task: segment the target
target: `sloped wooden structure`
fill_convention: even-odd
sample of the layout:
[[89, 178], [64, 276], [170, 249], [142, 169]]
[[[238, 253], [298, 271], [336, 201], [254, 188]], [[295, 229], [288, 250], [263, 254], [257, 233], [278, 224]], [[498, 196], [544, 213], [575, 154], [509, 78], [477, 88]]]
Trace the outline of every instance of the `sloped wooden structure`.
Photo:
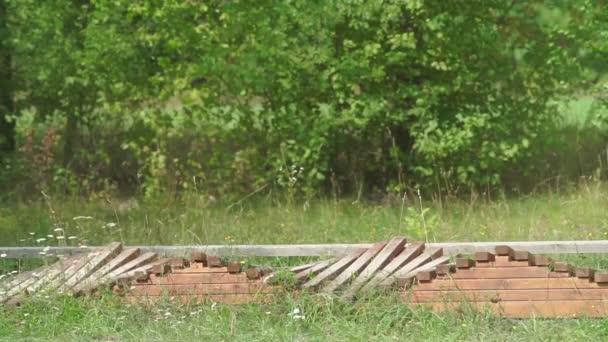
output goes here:
[[608, 273], [601, 274], [587, 268], [575, 268], [565, 263], [552, 261], [544, 256], [532, 255], [525, 251], [516, 251], [507, 246], [496, 247], [496, 254], [486, 252], [476, 253], [475, 259], [456, 259], [455, 264], [445, 265], [418, 273], [416, 285], [402, 293], [406, 300], [418, 305], [428, 306], [438, 311], [452, 310], [483, 309], [490, 310], [504, 317], [517, 318], [543, 317], [547, 318], [602, 317], [608, 316]]
[[251, 267], [243, 271], [240, 263], [234, 262], [224, 265], [223, 261], [219, 258], [206, 255], [200, 252], [194, 252], [190, 261], [182, 259], [172, 259], [170, 272], [166, 272], [162, 274], [150, 273], [142, 276], [129, 283], [125, 283], [123, 287], [125, 301], [133, 303], [152, 303], [163, 300], [188, 303], [216, 302], [230, 304], [238, 304], [254, 302], [261, 302], [270, 300], [279, 287], [266, 284], [265, 279], [271, 273], [270, 269]]

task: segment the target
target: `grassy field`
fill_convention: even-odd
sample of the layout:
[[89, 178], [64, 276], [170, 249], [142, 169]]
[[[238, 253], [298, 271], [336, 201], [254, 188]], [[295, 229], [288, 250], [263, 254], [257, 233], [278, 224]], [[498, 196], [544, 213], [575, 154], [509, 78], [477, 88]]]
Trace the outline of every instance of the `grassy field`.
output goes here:
[[[413, 198], [379, 202], [362, 202], [326, 200], [297, 204], [263, 198], [239, 203], [228, 208], [201, 196], [189, 195], [179, 199], [160, 199], [147, 201], [94, 199], [89, 200], [48, 198], [36, 202], [7, 204], [0, 208], [0, 245], [43, 245], [80, 244], [95, 245], [118, 239], [129, 244], [264, 243], [370, 242], [398, 235], [406, 235], [412, 240], [449, 241], [543, 240], [608, 239], [608, 189], [606, 183], [582, 182], [572, 190], [506, 199], [496, 195], [491, 201], [478, 196], [468, 200], [435, 201]], [[212, 305], [133, 307], [123, 305], [109, 294], [100, 299], [44, 298], [33, 300], [16, 309], [0, 307], [0, 340], [86, 340], [109, 341], [136, 340], [264, 340], [423, 340], [568, 340], [606, 340], [608, 336], [608, 320], [575, 319], [567, 320], [507, 320], [483, 313], [467, 312], [439, 315], [420, 309], [411, 309], [389, 294], [351, 305], [326, 296], [282, 297], [274, 303], [237, 306]], [[559, 256], [578, 265], [608, 269], [608, 258], [601, 256]], [[0, 260], [0, 268], [6, 271], [15, 267], [15, 260]], [[263, 261], [277, 265], [300, 262], [274, 259]], [[305, 319], [295, 319], [290, 314], [297, 308]]]

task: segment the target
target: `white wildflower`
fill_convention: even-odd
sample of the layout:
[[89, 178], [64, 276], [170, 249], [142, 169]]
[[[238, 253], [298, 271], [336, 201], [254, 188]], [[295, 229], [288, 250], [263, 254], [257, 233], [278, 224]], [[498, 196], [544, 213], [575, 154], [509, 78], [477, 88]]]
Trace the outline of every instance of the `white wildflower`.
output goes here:
[[38, 243], [46, 241], [46, 238], [40, 238], [36, 239], [36, 242]]
[[117, 224], [114, 222], [110, 222], [106, 224], [105, 227], [110, 228], [116, 227]]
[[62, 232], [65, 230], [63, 228], [59, 227], [60, 228], [56, 228], [52, 231], [57, 232]]
[[63, 236], [56, 236], [56, 239], [61, 240], [65, 239], [65, 237]]
[[47, 246], [43, 248], [43, 251], [46, 252], [50, 250], [50, 246]]
[[7, 254], [6, 253], [2, 253], [1, 255], [0, 253], [0, 258], [6, 258], [7, 256]]
[[33, 232], [29, 232], [29, 236], [30, 234], [32, 236], [36, 234]]
[[48, 238], [52, 238], [55, 237], [51, 234], [48, 234], [47, 236]]
[[72, 218], [74, 219], [72, 220], [90, 220], [94, 218], [90, 216], [77, 216]]
[[77, 237], [75, 236], [69, 236], [68, 239], [69, 240], [77, 239]]

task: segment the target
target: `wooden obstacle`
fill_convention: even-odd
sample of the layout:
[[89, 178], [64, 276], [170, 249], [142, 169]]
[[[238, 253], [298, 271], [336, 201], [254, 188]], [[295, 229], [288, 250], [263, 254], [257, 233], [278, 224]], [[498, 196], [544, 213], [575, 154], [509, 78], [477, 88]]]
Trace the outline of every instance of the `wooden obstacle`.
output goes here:
[[[442, 248], [431, 247], [423, 243], [408, 243], [404, 237], [396, 237], [390, 240], [355, 249], [333, 258], [289, 268], [302, 291], [332, 293], [350, 301], [378, 290], [397, 290], [406, 303], [418, 306], [426, 306], [438, 311], [485, 308], [506, 317], [517, 318], [540, 317], [608, 317], [608, 274], [587, 268], [580, 268], [520, 249], [500, 244], [492, 252], [485, 250], [476, 252], [473, 258], [445, 256]], [[245, 270], [239, 262], [228, 262], [216, 256], [208, 256], [201, 251], [193, 251], [190, 258], [162, 258], [152, 251], [143, 253], [137, 248], [124, 248], [118, 242], [83, 254], [69, 257], [35, 270], [5, 277], [0, 280], [0, 302], [16, 304], [26, 295], [42, 295], [63, 294], [80, 295], [94, 292], [101, 287], [111, 288], [128, 302], [155, 302], [166, 299], [186, 303], [211, 301], [225, 303], [245, 303], [271, 300], [281, 287], [269, 284], [276, 275], [268, 267], [250, 267]]]
[[161, 273], [151, 273], [143, 274], [132, 281], [127, 283], [118, 283], [115, 287], [117, 293], [123, 293], [125, 301], [132, 303], [152, 303], [164, 300], [186, 303], [216, 302], [230, 304], [238, 304], [270, 300], [280, 287], [267, 285], [264, 279], [273, 272], [268, 268], [262, 267], [250, 267], [246, 270], [243, 270], [240, 263], [234, 262], [226, 264], [219, 257], [207, 256], [202, 252], [194, 251], [189, 261], [184, 259], [172, 259], [170, 272]]
[[476, 253], [474, 259], [457, 258], [455, 264], [417, 273], [415, 286], [402, 293], [405, 299], [417, 305], [427, 306], [439, 311], [473, 309], [486, 309], [505, 317], [516, 318], [542, 317], [549, 318], [588, 317], [608, 317], [608, 274], [596, 272], [587, 268], [575, 268], [565, 263], [552, 261], [544, 256], [532, 255], [526, 251], [514, 250], [507, 246], [496, 247], [495, 253]]

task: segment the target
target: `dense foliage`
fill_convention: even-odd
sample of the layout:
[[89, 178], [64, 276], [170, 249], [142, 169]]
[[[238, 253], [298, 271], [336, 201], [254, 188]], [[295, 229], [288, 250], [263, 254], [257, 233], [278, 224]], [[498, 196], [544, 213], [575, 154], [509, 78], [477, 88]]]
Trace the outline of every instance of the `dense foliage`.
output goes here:
[[10, 189], [24, 193], [39, 189], [90, 191], [117, 187], [126, 191], [160, 192], [193, 189], [218, 194], [241, 194], [277, 186], [293, 194], [312, 194], [328, 190], [345, 193], [364, 190], [401, 191], [412, 185], [455, 193], [461, 187], [496, 185], [516, 168], [519, 173], [529, 172], [557, 139], [553, 133], [560, 122], [556, 102], [599, 82], [605, 67], [606, 13], [603, 5], [590, 0], [581, 2], [478, 0], [436, 1], [411, 0], [361, 1], [198, 1], [0, 0], [0, 70], [3, 77], [0, 109], [6, 117], [0, 128], [5, 153], [17, 142], [16, 152], [5, 154], [2, 176]]

